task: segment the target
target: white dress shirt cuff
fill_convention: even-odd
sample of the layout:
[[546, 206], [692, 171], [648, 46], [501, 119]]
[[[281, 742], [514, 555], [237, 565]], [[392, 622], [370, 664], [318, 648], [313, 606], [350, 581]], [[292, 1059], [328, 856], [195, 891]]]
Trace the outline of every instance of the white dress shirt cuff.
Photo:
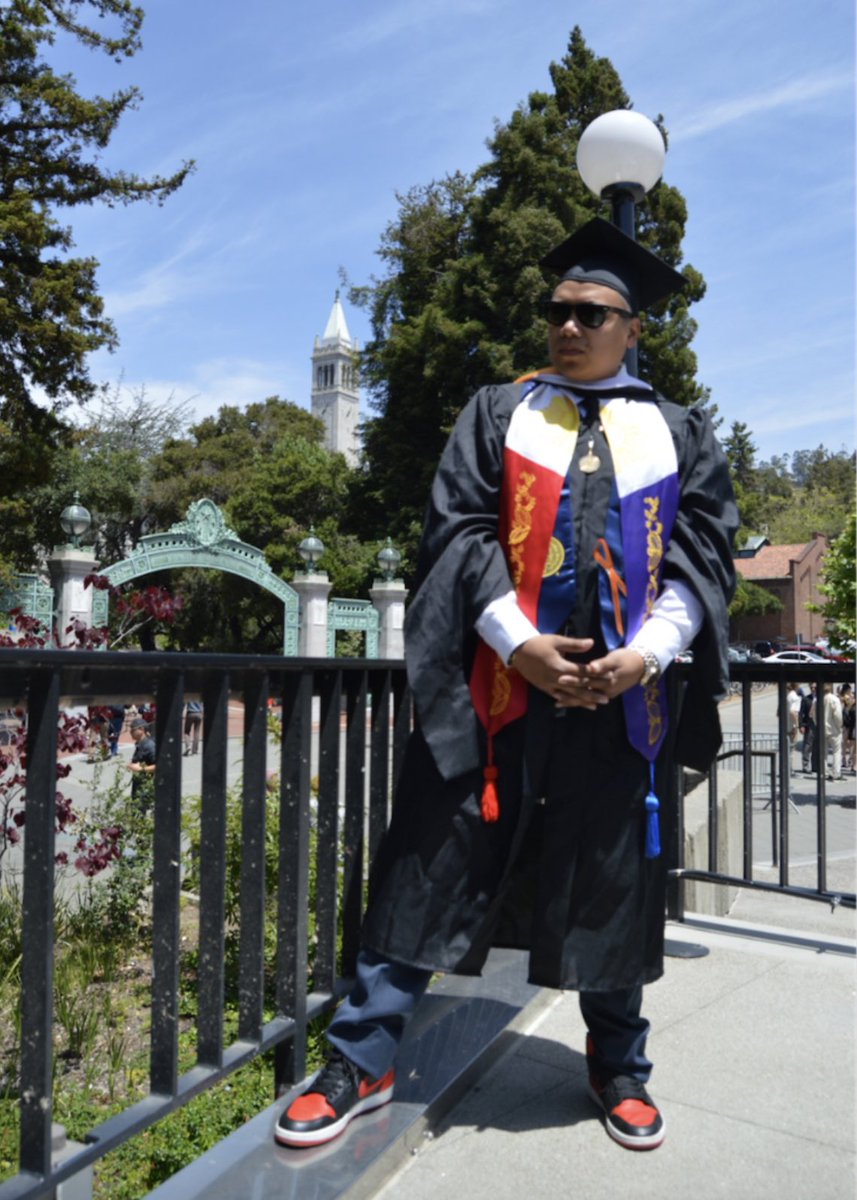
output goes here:
[[[688, 648], [701, 627], [703, 619], [702, 605], [690, 588], [681, 582], [672, 580], [665, 584], [653, 607], [652, 614], [629, 644], [630, 649], [651, 651], [655, 655], [662, 673], [680, 652]], [[476, 632], [499, 656], [505, 664], [514, 650], [528, 639], [539, 635], [539, 631], [520, 609], [513, 589], [488, 605], [475, 623]]]
[[498, 655], [506, 664], [512, 652], [526, 640], [539, 635], [539, 631], [525, 615], [518, 605], [516, 593], [512, 590], [489, 604], [477, 620], [475, 626], [477, 633]]
[[662, 674], [680, 651], [686, 650], [691, 644], [702, 625], [704, 612], [702, 605], [690, 588], [680, 581], [670, 580], [664, 586], [654, 605], [650, 616], [629, 644], [629, 648], [640, 651], [645, 649], [653, 653], [657, 659]]

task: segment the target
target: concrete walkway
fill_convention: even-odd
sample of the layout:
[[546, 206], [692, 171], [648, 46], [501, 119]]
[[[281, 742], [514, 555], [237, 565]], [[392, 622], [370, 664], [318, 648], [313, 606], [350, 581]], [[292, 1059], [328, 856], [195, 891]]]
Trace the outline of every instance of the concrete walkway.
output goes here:
[[[584, 1031], [575, 994], [558, 994], [523, 1034], [512, 1035], [510, 1050], [448, 1114], [432, 1135], [423, 1132], [406, 1166], [377, 1195], [380, 1200], [509, 1200], [570, 1196], [586, 1200], [693, 1198], [699, 1200], [853, 1200], [855, 1193], [855, 1034], [853, 913], [838, 911], [833, 922], [852, 937], [831, 939], [717, 919], [668, 929], [670, 938], [706, 945], [709, 955], [692, 959], [668, 958], [665, 978], [646, 989], [646, 1011], [654, 1026], [649, 1048], [656, 1067], [650, 1087], [665, 1116], [668, 1138], [658, 1150], [646, 1153], [626, 1151], [608, 1138], [585, 1088]], [[829, 911], [814, 903], [819, 920]], [[346, 1136], [357, 1135], [357, 1121]]]

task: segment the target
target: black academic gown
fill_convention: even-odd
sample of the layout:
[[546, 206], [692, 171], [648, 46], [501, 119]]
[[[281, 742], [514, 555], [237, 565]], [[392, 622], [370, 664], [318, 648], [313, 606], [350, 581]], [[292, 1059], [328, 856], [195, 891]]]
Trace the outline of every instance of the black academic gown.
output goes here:
[[[646, 860], [643, 850], [648, 764], [627, 742], [621, 700], [595, 711], [565, 710], [558, 715], [549, 698], [532, 688], [527, 715], [496, 735], [494, 750], [499, 771], [500, 821], [486, 825], [479, 810], [486, 739], [471, 704], [468, 681], [477, 642], [473, 624], [489, 603], [512, 589], [509, 571], [497, 535], [504, 437], [522, 389], [518, 384], [481, 389], [464, 409], [443, 454], [433, 486], [419, 558], [416, 590], [406, 621], [406, 659], [417, 715], [396, 793], [391, 823], [373, 869], [363, 944], [398, 961], [445, 972], [478, 973], [492, 943], [530, 948], [530, 980], [548, 986], [607, 991], [648, 982], [662, 974], [666, 855]], [[704, 769], [720, 743], [716, 701], [728, 684], [726, 608], [734, 583], [730, 541], [738, 521], [726, 464], [704, 413], [657, 399], [677, 447], [681, 501], [664, 564], [664, 576], [687, 582], [704, 607], [704, 624], [694, 644], [692, 679], [659, 761], [658, 791], [664, 795], [663, 765], [673, 749], [679, 760]], [[578, 558], [578, 602], [569, 616], [568, 633], [597, 639], [593, 656], [602, 652], [591, 545], [603, 532], [612, 476], [609, 450], [596, 420], [582, 429], [570, 472]], [[580, 473], [577, 462], [592, 436], [602, 464], [597, 479]], [[662, 844], [668, 845], [671, 814], [662, 814]]]

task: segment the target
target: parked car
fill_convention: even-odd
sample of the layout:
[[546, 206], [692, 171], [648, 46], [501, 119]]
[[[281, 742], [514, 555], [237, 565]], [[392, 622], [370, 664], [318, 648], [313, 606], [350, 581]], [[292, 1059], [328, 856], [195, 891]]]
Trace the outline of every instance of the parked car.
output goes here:
[[758, 641], [753, 644], [752, 650], [762, 659], [776, 652], [782, 648], [782, 645], [778, 645], [770, 641]]
[[731, 662], [757, 662], [762, 661], [761, 656], [754, 651], [749, 649], [745, 646], [733, 646], [729, 645], [727, 649], [728, 660]]
[[762, 661], [769, 662], [800, 663], [798, 662], [827, 664], [834, 661], [824, 656], [810, 651], [800, 649], [784, 650], [764, 657]]
[[839, 662], [846, 662], [851, 660], [848, 656], [840, 654], [834, 653], [825, 646], [821, 645], [812, 645], [804, 643], [805, 644], [783, 646], [777, 649], [788, 651], [804, 651], [818, 655], [828, 661]]

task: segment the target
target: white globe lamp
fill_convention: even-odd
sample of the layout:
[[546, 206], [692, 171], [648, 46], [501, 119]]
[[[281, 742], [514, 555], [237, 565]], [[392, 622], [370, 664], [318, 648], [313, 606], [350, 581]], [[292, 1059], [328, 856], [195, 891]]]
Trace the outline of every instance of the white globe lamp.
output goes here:
[[644, 115], [628, 110], [617, 110], [599, 116], [584, 131], [579, 140], [577, 155], [577, 165], [584, 182], [590, 190], [600, 197], [608, 197], [616, 190], [631, 192], [636, 203], [655, 185], [662, 175], [666, 151], [663, 137], [657, 126]]

